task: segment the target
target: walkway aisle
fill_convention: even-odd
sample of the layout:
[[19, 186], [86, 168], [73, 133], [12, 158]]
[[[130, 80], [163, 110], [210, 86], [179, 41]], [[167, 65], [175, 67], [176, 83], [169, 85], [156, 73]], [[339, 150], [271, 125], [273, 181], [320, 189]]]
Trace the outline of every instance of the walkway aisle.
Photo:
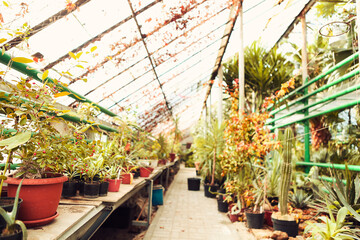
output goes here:
[[164, 205], [159, 208], [145, 236], [144, 240], [191, 240], [195, 239], [204, 240], [226, 240], [253, 239], [253, 236], [247, 232], [238, 233], [227, 216], [223, 213], [218, 212], [216, 199], [205, 198], [202, 185], [200, 191], [187, 191], [187, 177], [195, 177], [195, 168], [186, 168], [182, 167], [176, 176], [167, 193], [164, 200]]

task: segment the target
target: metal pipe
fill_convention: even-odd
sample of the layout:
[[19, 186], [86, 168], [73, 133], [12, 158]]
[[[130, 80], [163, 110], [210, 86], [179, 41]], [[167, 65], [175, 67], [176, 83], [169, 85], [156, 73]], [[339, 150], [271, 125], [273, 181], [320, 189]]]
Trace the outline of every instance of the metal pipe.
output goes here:
[[359, 74], [360, 70], [358, 69], [356, 69], [344, 75], [339, 78], [335, 81], [327, 84], [319, 88], [314, 91], [303, 96], [299, 98], [294, 101], [287, 104], [269, 113], [272, 115], [277, 113], [285, 109], [290, 107], [299, 102], [301, 102], [310, 97], [316, 94], [333, 86], [350, 78], [355, 76], [355, 75]]
[[[325, 163], [306, 162], [296, 162], [296, 165], [303, 166], [314, 166], [328, 168], [332, 168], [336, 169], [345, 170], [345, 164], [341, 164]], [[347, 165], [348, 169], [352, 171], [360, 171], [360, 165]]]
[[239, 46], [239, 58], [238, 62], [239, 66], [239, 94], [239, 116], [241, 120], [243, 117], [243, 113], [245, 110], [245, 79], [244, 58], [244, 42], [243, 21], [243, 0], [239, 0], [239, 31], [240, 35]]
[[68, 96], [81, 102], [85, 102], [90, 103], [99, 108], [101, 112], [113, 117], [118, 115], [101, 106], [95, 103], [83, 96], [62, 85], [58, 84], [55, 84], [54, 80], [49, 77], [44, 80], [43, 80], [37, 76], [42, 74], [42, 72], [33, 68], [26, 64], [12, 61], [11, 56], [7, 53], [3, 53], [5, 54], [0, 54], [0, 63], [7, 65], [13, 69], [14, 69], [34, 79], [43, 83], [47, 81], [56, 85], [58, 90], [61, 92], [69, 92], [70, 94]]
[[[327, 75], [333, 72], [343, 66], [354, 60], [359, 57], [359, 52], [357, 52], [352, 55], [348, 57], [334, 66], [329, 69], [325, 72], [319, 75], [305, 84], [299, 87], [285, 96], [279, 100], [278, 99], [278, 103], [280, 103], [283, 101], [299, 92], [303, 91], [304, 89], [314, 83], [323, 78]], [[274, 105], [270, 105], [267, 109], [268, 110], [270, 110], [273, 106]], [[270, 113], [273, 114], [278, 113], [274, 111]]]
[[[43, 108], [39, 111], [45, 112], [49, 115], [51, 116], [60, 117], [68, 121], [75, 122], [79, 122], [89, 124], [93, 124], [93, 123], [79, 117], [74, 116], [66, 114], [59, 116], [55, 113], [47, 112], [46, 108]], [[99, 124], [96, 125], [96, 126], [104, 130], [112, 132], [120, 132], [116, 129], [105, 125]], [[1, 101], [5, 100], [5, 101], [9, 100], [6, 98], [9, 97], [9, 93], [8, 93], [4, 91], [0, 90], [0, 92], [4, 93], [6, 95], [4, 95], [5, 97], [0, 98]], [[20, 99], [24, 102], [30, 102], [34, 104], [38, 104], [23, 98]], [[8, 131], [13, 131], [11, 130], [10, 130]]]
[[289, 113], [279, 117], [280, 118], [275, 118], [268, 122], [267, 124], [271, 124], [277, 121], [292, 115], [298, 112], [301, 112], [305, 110], [315, 106], [322, 103], [332, 100], [349, 93], [360, 89], [360, 84], [354, 86], [339, 92], [327, 97], [320, 100], [309, 105], [303, 107], [299, 109], [293, 111]]
[[301, 121], [305, 121], [305, 120], [313, 118], [319, 116], [335, 111], [342, 110], [342, 109], [351, 107], [355, 105], [360, 104], [360, 99], [358, 99], [349, 103], [334, 107], [330, 109], [314, 114], [308, 116], [303, 118], [303, 119], [296, 120], [277, 126], [271, 127], [270, 130], [276, 129], [277, 128], [281, 128], [292, 124]]

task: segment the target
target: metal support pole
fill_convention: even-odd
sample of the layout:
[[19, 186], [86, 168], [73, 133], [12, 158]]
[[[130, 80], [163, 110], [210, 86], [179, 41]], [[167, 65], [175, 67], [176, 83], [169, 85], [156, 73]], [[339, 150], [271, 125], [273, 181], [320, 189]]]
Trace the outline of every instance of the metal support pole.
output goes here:
[[169, 186], [169, 178], [170, 168], [169, 165], [166, 169], [166, 179], [165, 186], [165, 190], [167, 190]]
[[[357, 20], [356, 18], [357, 23], [358, 29], [357, 28], [358, 39], [360, 39], [360, 0], [356, 0], [356, 6]], [[360, 62], [360, 54], [359, 56], [359, 64]], [[360, 47], [358, 51], [360, 52]], [[359, 42], [358, 45], [359, 47]]]
[[245, 109], [245, 82], [244, 61], [244, 44], [243, 23], [243, 0], [239, 0], [239, 26], [240, 30], [239, 51], [239, 79], [239, 114], [241, 120]]
[[149, 226], [151, 221], [152, 207], [152, 201], [153, 185], [153, 181], [152, 179], [148, 179], [149, 183], [148, 188], [148, 198], [149, 196], [148, 205], [148, 213], [147, 222], [147, 226]]
[[218, 73], [219, 90], [218, 93], [218, 109], [217, 113], [218, 117], [218, 121], [219, 125], [222, 123], [223, 119], [223, 90], [222, 86], [223, 82], [223, 73], [222, 64], [220, 64], [220, 67]]
[[[306, 23], [305, 12], [301, 15], [302, 33], [303, 40], [302, 49], [302, 74], [303, 84], [306, 84], [308, 80], [308, 71], [307, 66], [308, 62], [307, 49], [307, 34]], [[304, 148], [305, 152], [304, 161], [306, 162], [310, 162], [310, 132], [309, 119], [308, 119], [303, 122], [304, 124]], [[307, 108], [304, 112], [305, 117], [309, 115], [309, 109]], [[307, 87], [305, 88], [304, 89], [304, 95], [308, 94], [308, 87]], [[308, 99], [307, 97], [304, 101], [304, 106], [308, 105]], [[308, 173], [310, 169], [311, 168], [307, 167], [305, 169], [305, 173]]]

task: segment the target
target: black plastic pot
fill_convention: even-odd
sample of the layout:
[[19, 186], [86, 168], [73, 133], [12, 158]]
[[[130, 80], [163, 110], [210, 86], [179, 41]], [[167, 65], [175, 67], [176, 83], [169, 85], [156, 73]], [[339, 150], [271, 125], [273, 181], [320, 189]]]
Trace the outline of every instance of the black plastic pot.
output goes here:
[[65, 198], [72, 197], [76, 196], [78, 187], [78, 182], [74, 181], [71, 182], [67, 181], [63, 183], [62, 196], [63, 197]]
[[265, 212], [261, 213], [245, 212], [247, 221], [247, 224], [249, 228], [260, 229], [263, 227], [264, 219]]
[[271, 206], [275, 206], [279, 204], [278, 203], [279, 198], [277, 197], [267, 197], [268, 201], [270, 202]]
[[287, 233], [289, 237], [296, 237], [298, 234], [298, 223], [294, 220], [292, 221], [280, 220], [272, 217], [272, 219], [274, 231], [278, 230]]
[[98, 182], [94, 182], [92, 183], [84, 183], [84, 197], [91, 198], [95, 198], [99, 196], [100, 187], [100, 183]]
[[226, 192], [226, 190], [222, 188], [221, 187], [218, 191], [218, 193], [220, 193], [217, 197], [218, 211], [220, 212], [224, 212], [224, 213], [228, 212], [228, 210], [229, 204], [225, 201], [224, 200], [226, 196], [224, 195]]
[[109, 184], [109, 182], [105, 181], [100, 183], [99, 196], [107, 196], [108, 192]]
[[84, 182], [83, 181], [79, 181], [77, 185], [78, 187], [79, 195], [82, 196], [84, 195]]
[[23, 236], [23, 234], [20, 228], [18, 231], [18, 232], [15, 233], [10, 235], [4, 236], [0, 236], [0, 240], [22, 240]]
[[193, 191], [199, 191], [200, 189], [200, 183], [201, 179], [199, 178], [189, 178], [187, 179], [188, 181], [188, 190]]
[[[13, 197], [1, 197], [0, 201], [0, 205], [5, 211], [10, 212], [13, 210], [14, 202], [15, 198]], [[2, 231], [6, 226], [6, 223], [4, 219], [1, 217], [0, 218], [0, 235]], [[19, 211], [19, 209], [23, 200], [21, 199], [19, 199], [18, 206], [18, 210], [17, 214]]]
[[214, 198], [216, 198], [216, 193], [219, 187], [219, 185], [217, 184], [212, 185], [212, 187], [209, 183], [205, 183], [204, 186], [204, 193], [205, 197]]
[[140, 177], [140, 168], [137, 168], [137, 169], [133, 171], [134, 175], [133, 178], [135, 179]]

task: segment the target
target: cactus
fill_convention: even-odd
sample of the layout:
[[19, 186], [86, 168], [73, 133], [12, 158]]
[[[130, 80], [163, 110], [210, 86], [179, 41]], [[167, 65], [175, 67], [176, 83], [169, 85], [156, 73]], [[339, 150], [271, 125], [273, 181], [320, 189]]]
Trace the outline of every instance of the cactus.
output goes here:
[[282, 158], [283, 156], [283, 161], [281, 167], [281, 172], [280, 193], [279, 199], [280, 211], [281, 215], [285, 215], [288, 214], [287, 204], [288, 202], [288, 194], [289, 190], [292, 171], [292, 165], [291, 161], [292, 157], [292, 146], [293, 136], [294, 136], [292, 131], [290, 127], [285, 130], [284, 136], [283, 149]]

